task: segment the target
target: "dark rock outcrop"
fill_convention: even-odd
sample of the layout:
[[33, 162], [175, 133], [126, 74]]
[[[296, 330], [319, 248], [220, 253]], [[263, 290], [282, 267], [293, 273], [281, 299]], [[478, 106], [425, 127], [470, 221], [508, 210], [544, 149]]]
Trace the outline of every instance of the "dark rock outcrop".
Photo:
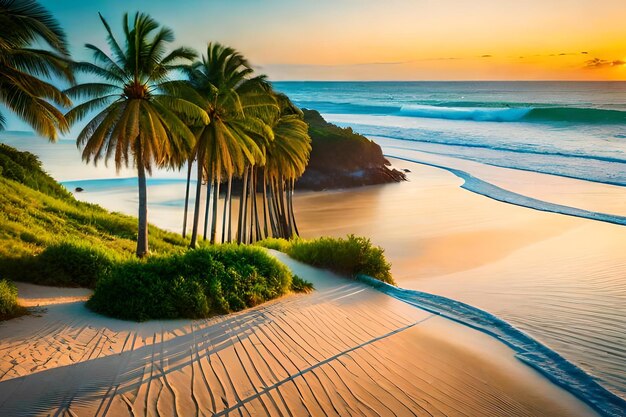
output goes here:
[[309, 125], [309, 134], [312, 139], [312, 150], [310, 160], [305, 172], [297, 183], [297, 188], [317, 190], [354, 187], [359, 186], [399, 182], [407, 179], [403, 172], [390, 168], [390, 162], [384, 158], [380, 146], [363, 136], [354, 132], [351, 128], [341, 128], [325, 121], [317, 111], [304, 109], [305, 120]]

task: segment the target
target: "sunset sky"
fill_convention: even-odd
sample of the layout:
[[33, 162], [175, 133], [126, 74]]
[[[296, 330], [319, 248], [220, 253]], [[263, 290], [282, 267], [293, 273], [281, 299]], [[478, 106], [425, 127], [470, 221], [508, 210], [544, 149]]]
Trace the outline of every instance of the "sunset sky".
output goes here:
[[114, 28], [120, 28], [122, 12], [146, 11], [175, 31], [178, 44], [189, 45], [201, 51], [206, 41], [219, 41], [239, 49], [263, 72], [273, 80], [626, 80], [626, 1], [622, 0], [332, 0], [299, 1], [295, 0], [93, 0], [78, 2], [74, 0], [41, 0], [42, 4], [52, 11], [67, 31], [75, 57], [87, 58], [82, 44], [89, 42], [104, 46], [104, 31], [97, 15], [100, 10]]

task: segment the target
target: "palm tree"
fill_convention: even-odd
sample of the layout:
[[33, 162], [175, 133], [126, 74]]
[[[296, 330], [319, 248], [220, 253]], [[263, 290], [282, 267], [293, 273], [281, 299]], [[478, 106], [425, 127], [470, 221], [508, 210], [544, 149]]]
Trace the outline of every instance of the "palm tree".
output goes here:
[[[262, 120], [272, 114], [277, 114], [278, 108], [274, 99], [262, 87], [263, 77], [252, 77], [253, 70], [245, 58], [235, 50], [216, 43], [210, 43], [207, 47], [206, 55], [186, 69], [190, 84], [199, 96], [194, 102], [206, 111], [211, 121], [208, 125], [196, 128], [195, 133], [197, 140], [193, 153], [197, 166], [198, 178], [191, 241], [192, 248], [197, 244], [202, 180], [206, 180], [208, 189], [205, 216], [205, 240], [208, 222], [209, 200], [212, 193], [213, 201], [210, 235], [211, 244], [216, 242], [218, 199], [222, 180], [227, 179], [228, 186], [222, 222], [222, 241], [226, 239], [226, 230], [228, 221], [228, 240], [231, 239], [230, 228], [231, 206], [231, 186], [233, 177], [246, 176], [248, 167], [264, 162], [264, 155], [260, 144], [271, 140], [273, 136], [272, 129]], [[241, 195], [240, 214], [245, 205], [245, 195]]]
[[[295, 184], [295, 180], [303, 174], [309, 159], [311, 148], [311, 139], [308, 133], [308, 125], [303, 119], [303, 113], [284, 94], [274, 94], [280, 107], [280, 115], [273, 123], [274, 138], [267, 150], [266, 164], [263, 174], [264, 230], [265, 238], [270, 234], [267, 226], [268, 216], [273, 236], [288, 238], [298, 234], [293, 207], [293, 196]], [[267, 189], [269, 184], [269, 194]]]
[[137, 257], [144, 257], [148, 252], [146, 172], [150, 174], [153, 166], [167, 166], [178, 167], [184, 163], [195, 139], [187, 124], [205, 125], [210, 121], [206, 112], [174, 92], [185, 92], [183, 82], [168, 81], [168, 75], [182, 63], [195, 58], [195, 53], [187, 48], [179, 48], [167, 53], [167, 45], [174, 40], [173, 31], [161, 26], [148, 15], [137, 13], [131, 21], [126, 13], [123, 19], [125, 42], [123, 47], [114, 37], [107, 21], [100, 15], [107, 34], [107, 41], [112, 53], [108, 54], [94, 45], [85, 45], [93, 52], [94, 63], [82, 62], [73, 64], [76, 70], [97, 76], [101, 81], [80, 84], [67, 90], [69, 96], [88, 100], [69, 111], [66, 116], [71, 123], [79, 120], [92, 111], [103, 108], [87, 124], [77, 137], [77, 143], [82, 149], [83, 159], [87, 162], [114, 159], [117, 170], [131, 162], [137, 168], [139, 199]]
[[[65, 34], [51, 14], [34, 0], [0, 0], [0, 102], [26, 122], [39, 134], [48, 138], [52, 141], [56, 140], [58, 132], [65, 133], [70, 129], [63, 113], [52, 104], [68, 107], [72, 104], [67, 96], [54, 86], [40, 78], [58, 77], [73, 82], [72, 74], [68, 66], [68, 52]], [[38, 49], [31, 47], [35, 43], [45, 43], [51, 50]], [[6, 119], [0, 112], [0, 130], [5, 129]]]

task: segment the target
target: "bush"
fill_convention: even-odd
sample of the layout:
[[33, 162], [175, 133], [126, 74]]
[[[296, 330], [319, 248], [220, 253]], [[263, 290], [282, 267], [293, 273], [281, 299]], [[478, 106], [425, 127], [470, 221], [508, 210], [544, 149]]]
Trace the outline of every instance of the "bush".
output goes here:
[[72, 241], [64, 241], [46, 247], [40, 254], [33, 257], [28, 257], [19, 261], [22, 266], [21, 273], [13, 272], [13, 278], [38, 284], [45, 285], [94, 288], [98, 280], [107, 274], [111, 269], [119, 256], [109, 251], [84, 243]]
[[360, 274], [368, 275], [385, 282], [395, 285], [390, 272], [391, 264], [384, 258], [384, 249], [372, 245], [370, 239], [349, 235], [346, 239], [325, 237], [312, 240], [297, 239], [292, 241], [287, 251], [288, 255], [295, 259], [314, 266], [330, 269], [338, 273], [353, 276]]
[[198, 318], [238, 311], [261, 303], [284, 294], [291, 288], [292, 280], [291, 273], [286, 267], [259, 248], [247, 246], [217, 245], [188, 251], [183, 254], [150, 257], [146, 260], [131, 260], [115, 265], [107, 275], [97, 283], [94, 294], [87, 304], [94, 311], [118, 318], [136, 320], [186, 318]]
[[17, 311], [18, 307], [17, 300], [18, 292], [16, 287], [13, 283], [3, 279], [4, 280], [0, 280], [0, 318], [11, 316]]
[[303, 279], [296, 275], [295, 274], [292, 278], [292, 282], [291, 289], [294, 292], [305, 293], [309, 293], [313, 291], [314, 287], [312, 283]]
[[283, 252], [287, 252], [292, 244], [288, 240], [281, 238], [274, 238], [270, 237], [260, 241], [256, 242], [255, 245]]

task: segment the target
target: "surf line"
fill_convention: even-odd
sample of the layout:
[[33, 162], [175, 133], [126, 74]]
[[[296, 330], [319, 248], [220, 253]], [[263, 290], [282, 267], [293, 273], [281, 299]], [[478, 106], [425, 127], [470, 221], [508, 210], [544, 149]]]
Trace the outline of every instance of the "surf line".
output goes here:
[[465, 181], [461, 186], [461, 188], [497, 201], [537, 210], [547, 212], [565, 215], [626, 226], [626, 217], [591, 211], [548, 202], [519, 194], [499, 187], [478, 178], [464, 171], [442, 165], [431, 163], [409, 158], [388, 154], [383, 155], [387, 157], [434, 167], [446, 170]]
[[419, 291], [405, 289], [388, 284], [367, 275], [358, 275], [356, 280], [371, 286], [385, 294], [413, 306], [482, 332], [498, 340], [508, 346], [514, 351], [517, 358], [540, 373], [554, 383], [577, 397], [604, 416], [613, 417], [623, 416], [622, 412], [626, 407], [626, 401], [622, 399], [599, 384], [587, 373], [555, 352], [505, 321], [492, 314], [462, 302], [445, 297]]

